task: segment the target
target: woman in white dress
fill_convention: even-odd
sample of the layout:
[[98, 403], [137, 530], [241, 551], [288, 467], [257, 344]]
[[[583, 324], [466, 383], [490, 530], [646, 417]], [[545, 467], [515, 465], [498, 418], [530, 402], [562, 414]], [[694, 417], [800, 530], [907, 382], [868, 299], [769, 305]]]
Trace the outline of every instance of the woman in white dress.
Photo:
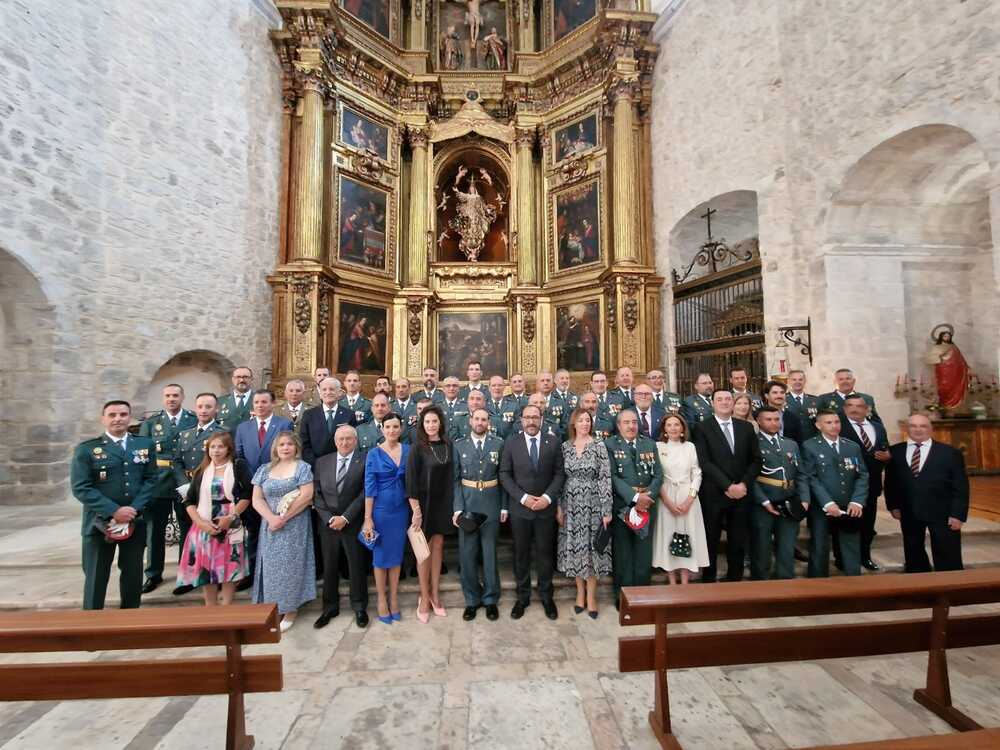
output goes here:
[[[659, 433], [665, 437], [657, 446], [664, 477], [659, 499], [663, 506], [657, 514], [654, 532], [653, 565], [667, 571], [670, 584], [688, 584], [690, 573], [708, 565], [708, 552], [704, 524], [698, 496], [702, 477], [694, 444], [687, 440], [688, 429], [685, 420], [675, 413], [664, 417]], [[675, 532], [689, 535], [691, 551], [690, 557], [678, 557], [670, 553], [671, 542]]]

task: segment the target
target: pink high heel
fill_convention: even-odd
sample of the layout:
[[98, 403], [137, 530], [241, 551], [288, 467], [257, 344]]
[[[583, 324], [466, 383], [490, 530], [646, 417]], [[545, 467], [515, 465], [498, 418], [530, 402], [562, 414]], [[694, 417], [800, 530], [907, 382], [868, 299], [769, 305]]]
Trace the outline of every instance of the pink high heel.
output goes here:
[[416, 616], [419, 621], [424, 624], [428, 624], [430, 617], [430, 612], [421, 612], [420, 609], [421, 601], [418, 597], [417, 611], [416, 609]]
[[430, 601], [434, 615], [440, 617], [446, 617], [447, 613], [444, 607], [432, 600]]

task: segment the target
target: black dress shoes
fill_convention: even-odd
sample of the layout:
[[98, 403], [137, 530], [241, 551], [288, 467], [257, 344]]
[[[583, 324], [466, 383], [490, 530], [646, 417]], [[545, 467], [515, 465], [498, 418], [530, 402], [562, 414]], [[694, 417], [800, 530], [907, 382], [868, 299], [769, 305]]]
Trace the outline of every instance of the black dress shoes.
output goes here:
[[512, 608], [510, 615], [511, 618], [516, 620], [521, 618], [524, 614], [527, 605], [520, 602], [516, 602]]
[[468, 621], [474, 620], [477, 614], [478, 607], [470, 606], [466, 606], [463, 612], [463, 620]]
[[794, 560], [801, 562], [808, 562], [808, 557], [806, 553], [797, 547], [794, 547]]
[[543, 606], [546, 617], [551, 620], [556, 620], [558, 617], [558, 611], [555, 604], [553, 600], [543, 600]]
[[338, 616], [340, 610], [327, 610], [321, 614], [321, 616], [314, 622], [314, 628], [319, 629], [326, 626], [332, 618]]
[[358, 627], [363, 629], [367, 627], [369, 623], [369, 616], [365, 610], [358, 610], [355, 614], [355, 620]]
[[491, 621], [496, 621], [499, 617], [499, 611], [497, 605], [493, 604], [485, 606], [486, 615], [487, 619]]
[[156, 589], [162, 582], [162, 578], [149, 578], [145, 580], [145, 581], [141, 589], [141, 594], [146, 594], [150, 593]]
[[188, 593], [193, 590], [193, 586], [187, 585], [181, 585], [174, 588], [172, 592], [172, 596], [180, 596]]
[[844, 567], [843, 563], [841, 559], [835, 559], [834, 564], [837, 569], [838, 570], [842, 572], [844, 571]]
[[236, 587], [236, 591], [243, 591], [248, 589], [252, 587], [253, 581], [251, 576], [247, 576], [238, 583]]
[[869, 571], [876, 572], [880, 570], [880, 566], [870, 558], [868, 558], [861, 561], [861, 566]]

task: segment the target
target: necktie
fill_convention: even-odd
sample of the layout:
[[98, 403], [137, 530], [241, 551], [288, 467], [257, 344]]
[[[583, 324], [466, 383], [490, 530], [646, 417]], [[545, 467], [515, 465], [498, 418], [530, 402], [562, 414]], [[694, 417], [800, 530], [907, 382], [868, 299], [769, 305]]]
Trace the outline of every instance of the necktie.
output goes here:
[[126, 452], [126, 437], [122, 437], [120, 440], [116, 441], [123, 453]]
[[722, 426], [725, 438], [730, 448], [731, 452], [735, 453], [735, 443], [733, 434], [732, 430], [732, 426], [730, 422], [723, 422]]
[[197, 431], [196, 435], [199, 436], [204, 432], [205, 428], [200, 426], [199, 426], [197, 430]]
[[537, 437], [531, 437], [530, 440], [529, 457], [532, 464], [533, 468], [537, 469], [538, 463], [538, 454]]
[[266, 434], [266, 430], [265, 421], [261, 420], [259, 423], [258, 436], [259, 446], [263, 446], [265, 439]]
[[657, 404], [658, 405], [662, 405], [661, 393], [656, 393], [655, 396], [655, 400]]
[[481, 459], [483, 455], [483, 442], [479, 440], [475, 440], [476, 447], [479, 458]]
[[772, 436], [772, 443], [776, 450], [780, 452], [781, 448], [779, 437], [777, 435], [773, 435], [775, 436]]
[[328, 431], [332, 434], [334, 430], [334, 419], [335, 409], [327, 409], [327, 416], [326, 421], [327, 423]]
[[642, 434], [646, 435], [650, 435], [650, 428], [646, 411], [641, 414], [641, 428]]
[[856, 423], [862, 444], [866, 452], [870, 452], [873, 446], [861, 421]]
[[348, 459], [342, 456], [338, 458], [338, 468], [336, 478], [336, 482], [338, 493], [342, 491], [345, 476], [348, 465]]
[[802, 396], [793, 394], [793, 398], [801, 407], [802, 403]]
[[170, 418], [171, 424], [173, 427], [177, 427], [177, 417], [175, 416], [171, 416]]
[[832, 443], [832, 447], [835, 454], [838, 456], [840, 455], [839, 446], [839, 440]]
[[910, 463], [910, 467], [911, 471], [915, 477], [919, 475], [920, 471], [921, 449], [921, 443], [916, 443], [913, 452]]
[[629, 445], [631, 457], [633, 464], [636, 464], [638, 459], [637, 448], [635, 442], [630, 442]]
[[238, 408], [241, 409], [244, 407], [245, 401], [245, 395], [241, 394], [238, 398]]
[[602, 405], [606, 403], [606, 399], [605, 394], [602, 394], [600, 397], [600, 402]]

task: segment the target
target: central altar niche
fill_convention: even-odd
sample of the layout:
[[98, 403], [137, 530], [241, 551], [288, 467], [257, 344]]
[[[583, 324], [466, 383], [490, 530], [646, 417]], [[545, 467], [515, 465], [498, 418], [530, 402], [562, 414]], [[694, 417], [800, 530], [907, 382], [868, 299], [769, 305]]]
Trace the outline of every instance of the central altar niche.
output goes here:
[[498, 158], [480, 146], [467, 146], [460, 143], [446, 149], [435, 177], [435, 215], [436, 261], [441, 262], [472, 262], [495, 263], [509, 261], [511, 235], [509, 226], [510, 182], [507, 170]]

